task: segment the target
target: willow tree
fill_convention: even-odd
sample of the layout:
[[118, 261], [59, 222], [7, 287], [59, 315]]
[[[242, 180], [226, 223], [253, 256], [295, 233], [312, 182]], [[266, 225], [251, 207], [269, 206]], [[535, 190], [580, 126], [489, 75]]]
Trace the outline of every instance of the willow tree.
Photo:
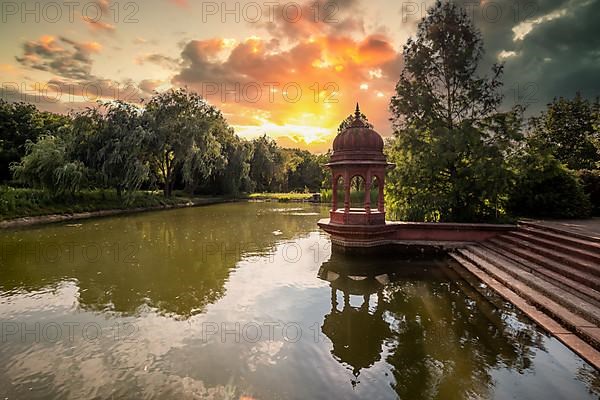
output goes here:
[[512, 142], [519, 137], [521, 118], [520, 108], [503, 114], [497, 111], [502, 99], [500, 92], [502, 65], [492, 65], [490, 77], [479, 75], [479, 63], [483, 54], [483, 42], [480, 34], [462, 9], [453, 3], [438, 1], [419, 24], [416, 37], [408, 40], [403, 51], [405, 65], [390, 104], [394, 133], [388, 149], [390, 158], [398, 165], [392, 172], [386, 189], [390, 213], [397, 218], [413, 220], [444, 221], [468, 221], [497, 219], [503, 211], [502, 205], [510, 178], [507, 162]]
[[142, 110], [133, 105], [119, 101], [108, 102], [97, 108], [90, 108], [74, 115], [72, 132], [69, 145], [71, 155], [80, 160], [89, 168], [94, 182], [101, 187], [115, 188], [119, 200], [124, 193], [129, 201], [133, 195], [149, 177], [149, 167], [142, 144], [147, 134], [141, 123]]
[[207, 103], [201, 96], [185, 89], [176, 89], [155, 95], [146, 106], [144, 117], [144, 127], [147, 131], [146, 148], [150, 164], [162, 185], [165, 196], [171, 196], [178, 174], [180, 172], [187, 187], [197, 185], [198, 181], [209, 176], [213, 171], [224, 163], [220, 147], [215, 130], [227, 129], [226, 123], [220, 111]]
[[283, 156], [281, 150], [277, 145], [275, 141], [265, 134], [252, 140], [252, 157], [250, 163], [250, 168], [249, 175], [255, 185], [255, 190], [259, 192], [275, 191], [278, 190], [278, 176], [284, 172], [283, 165]]

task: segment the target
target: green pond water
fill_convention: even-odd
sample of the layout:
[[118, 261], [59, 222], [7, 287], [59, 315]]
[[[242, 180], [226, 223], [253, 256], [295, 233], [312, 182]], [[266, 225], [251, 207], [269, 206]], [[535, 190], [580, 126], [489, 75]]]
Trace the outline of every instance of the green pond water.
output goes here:
[[272, 203], [237, 203], [132, 215], [0, 232], [0, 399], [123, 399], [127, 398], [220, 399], [586, 399], [599, 398], [600, 376], [593, 368], [506, 303], [494, 298], [486, 299], [454, 274], [445, 260], [404, 260], [396, 258], [344, 256], [332, 251], [328, 236], [317, 229], [316, 222], [328, 212], [321, 206]]

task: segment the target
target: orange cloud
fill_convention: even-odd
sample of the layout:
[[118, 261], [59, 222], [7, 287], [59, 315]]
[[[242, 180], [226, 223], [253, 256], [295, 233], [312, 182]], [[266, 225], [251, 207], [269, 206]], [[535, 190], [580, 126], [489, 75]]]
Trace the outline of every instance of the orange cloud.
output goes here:
[[359, 62], [366, 66], [378, 65], [393, 60], [397, 55], [397, 53], [390, 42], [389, 39], [382, 35], [370, 35], [361, 41], [358, 46]]
[[96, 0], [96, 5], [97, 3], [103, 13], [108, 13], [110, 8], [110, 0]]
[[195, 53], [199, 56], [202, 57], [210, 58], [214, 57], [225, 47], [225, 43], [223, 39], [217, 38], [216, 39], [200, 40], [192, 41], [191, 43], [194, 48]]
[[189, 6], [188, 0], [169, 0], [169, 2], [174, 4], [179, 7], [184, 8], [188, 8]]
[[23, 44], [23, 55], [15, 59], [24, 66], [39, 70], [50, 72], [59, 76], [71, 79], [89, 79], [92, 63], [91, 54], [101, 52], [102, 46], [96, 42], [77, 42], [68, 38], [64, 37], [57, 38], [51, 35], [43, 35], [37, 40], [29, 41]]
[[99, 53], [102, 49], [102, 45], [97, 42], [86, 42], [79, 45], [88, 52], [91, 53]]
[[387, 113], [388, 102], [398, 78], [401, 66], [401, 54], [394, 49], [391, 39], [381, 34], [374, 34], [358, 40], [348, 36], [320, 35], [298, 41], [291, 47], [254, 37], [241, 41], [229, 49], [225, 47], [223, 39], [193, 40], [185, 45], [181, 54], [181, 68], [171, 81], [174, 86], [187, 86], [201, 93], [212, 103], [222, 109], [229, 121], [241, 135], [251, 137], [266, 133], [274, 137], [282, 143], [295, 143], [301, 147], [322, 148], [329, 144], [340, 122], [352, 111], [357, 100], [363, 104], [363, 110], [382, 133], [390, 132]]
[[115, 26], [105, 22], [98, 20], [93, 20], [83, 16], [82, 19], [87, 23], [89, 28], [92, 30], [97, 31], [101, 31], [109, 33], [113, 33], [116, 29]]
[[[261, 37], [254, 36], [235, 40], [221, 37], [190, 40], [183, 43], [179, 57], [153, 52], [140, 54], [133, 60], [138, 64], [153, 63], [163, 67], [166, 75], [162, 80], [154, 76], [137, 78], [135, 86], [143, 96], [168, 86], [187, 87], [206, 97], [208, 101], [221, 109], [228, 120], [241, 136], [251, 137], [266, 133], [282, 144], [323, 151], [329, 146], [340, 122], [352, 112], [357, 100], [375, 127], [384, 135], [391, 132], [388, 119], [388, 103], [402, 66], [402, 57], [389, 35], [378, 28], [366, 35], [359, 0], [339, 0], [333, 20], [327, 19], [326, 7], [330, 0], [304, 0], [302, 4], [304, 18], [293, 23], [282, 17], [281, 9], [275, 11], [273, 22], [254, 25], [271, 33]], [[102, 93], [116, 91], [120, 83], [102, 79], [91, 74], [92, 56], [104, 50], [98, 42], [79, 42], [47, 35], [24, 45], [24, 54], [16, 59], [23, 65], [49, 72], [62, 79], [80, 82], [101, 81], [98, 85]], [[85, 20], [91, 30], [113, 32], [116, 28], [106, 22]], [[168, 0], [177, 7], [190, 7], [188, 0]], [[141, 36], [130, 40], [138, 44], [151, 43]], [[109, 8], [109, 0], [98, 0], [104, 7]], [[315, 19], [315, 7], [319, 7], [321, 14]]]
[[139, 83], [138, 87], [144, 92], [148, 94], [152, 94], [153, 92], [157, 90], [157, 88], [164, 84], [165, 82], [161, 80], [145, 79]]

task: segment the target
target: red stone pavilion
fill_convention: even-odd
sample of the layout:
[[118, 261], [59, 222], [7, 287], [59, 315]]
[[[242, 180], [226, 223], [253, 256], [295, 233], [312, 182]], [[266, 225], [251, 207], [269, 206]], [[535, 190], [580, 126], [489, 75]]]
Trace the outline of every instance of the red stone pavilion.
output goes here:
[[[327, 165], [332, 169], [332, 209], [330, 213], [331, 223], [358, 225], [385, 225], [385, 215], [383, 189], [386, 168], [392, 164], [387, 163], [383, 150], [384, 143], [382, 137], [362, 120], [358, 104], [357, 103], [354, 119], [349, 128], [338, 134], [333, 143], [333, 154], [330, 161]], [[364, 199], [362, 207], [351, 207], [350, 202], [351, 185], [347, 183], [358, 177], [364, 184]], [[344, 184], [344, 195], [343, 208], [338, 209], [338, 191], [341, 180]], [[371, 205], [371, 191], [373, 182], [377, 182], [378, 200], [376, 204]]]
[[487, 239], [498, 234], [515, 228], [511, 225], [405, 222], [390, 222], [385, 219], [384, 187], [386, 170], [394, 165], [387, 162], [383, 149], [384, 143], [382, 137], [363, 120], [358, 104], [351, 125], [337, 135], [333, 143], [333, 151], [329, 164], [332, 174], [332, 205], [329, 218], [320, 220], [317, 224], [331, 236], [332, 243], [339, 248], [366, 248], [392, 244], [400, 244], [421, 251], [427, 248], [450, 248]]

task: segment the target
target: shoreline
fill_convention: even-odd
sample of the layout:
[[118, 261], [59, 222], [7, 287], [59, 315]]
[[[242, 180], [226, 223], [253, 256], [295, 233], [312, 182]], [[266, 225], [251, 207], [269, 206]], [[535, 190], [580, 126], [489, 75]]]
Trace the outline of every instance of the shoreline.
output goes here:
[[0, 230], [26, 227], [56, 223], [106, 217], [118, 215], [175, 209], [182, 208], [203, 206], [233, 202], [245, 200], [244, 198], [217, 198], [210, 198], [191, 200], [185, 203], [144, 207], [140, 207], [116, 209], [108, 209], [75, 213], [53, 214], [25, 217], [14, 218], [0, 221]]

